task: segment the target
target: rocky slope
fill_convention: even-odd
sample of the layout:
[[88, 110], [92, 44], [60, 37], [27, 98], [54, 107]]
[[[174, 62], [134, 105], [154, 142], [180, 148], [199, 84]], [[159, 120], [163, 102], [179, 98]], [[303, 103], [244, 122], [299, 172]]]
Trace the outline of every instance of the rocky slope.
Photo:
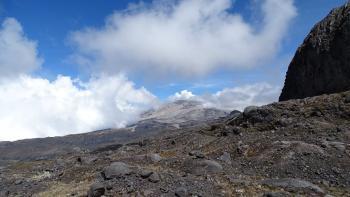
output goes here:
[[261, 107], [248, 107], [243, 113], [220, 120], [214, 124], [175, 130], [163, 133], [149, 139], [130, 143], [124, 143], [120, 146], [108, 146], [97, 151], [64, 155], [49, 159], [26, 161], [10, 161], [0, 167], [0, 196], [102, 196], [171, 196], [332, 196], [350, 196], [350, 92], [321, 96], [300, 100], [292, 100], [284, 102], [276, 103]]
[[332, 10], [328, 16], [314, 27], [297, 51], [290, 65], [288, 70], [284, 88], [280, 97], [280, 101], [291, 99], [295, 99], [330, 93], [342, 92], [350, 89], [350, 1], [343, 6]]
[[0, 142], [0, 162], [3, 160], [28, 160], [49, 158], [64, 154], [75, 153], [98, 150], [109, 145], [114, 146], [118, 143], [124, 143], [153, 136], [165, 131], [170, 132], [175, 129], [184, 128], [188, 128], [198, 124], [204, 125], [226, 116], [228, 113], [224, 111], [212, 108], [206, 108], [201, 103], [193, 101], [175, 101], [175, 102], [164, 105], [156, 109], [143, 114], [141, 120], [134, 124], [130, 125], [126, 128], [120, 129], [108, 129], [96, 131], [88, 133], [60, 137], [56, 137], [37, 139], [30, 139], [13, 142]]

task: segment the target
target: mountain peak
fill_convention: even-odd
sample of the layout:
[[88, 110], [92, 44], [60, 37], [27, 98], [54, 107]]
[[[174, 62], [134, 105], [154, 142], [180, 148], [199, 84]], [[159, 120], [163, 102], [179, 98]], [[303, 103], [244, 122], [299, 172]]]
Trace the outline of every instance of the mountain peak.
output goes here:
[[141, 115], [141, 120], [153, 120], [164, 123], [170, 123], [179, 124], [194, 121], [203, 121], [215, 119], [228, 115], [228, 111], [221, 110], [214, 108], [209, 108], [204, 106], [202, 102], [194, 100], [176, 100], [176, 101], [164, 104], [155, 109], [150, 110], [146, 112]]

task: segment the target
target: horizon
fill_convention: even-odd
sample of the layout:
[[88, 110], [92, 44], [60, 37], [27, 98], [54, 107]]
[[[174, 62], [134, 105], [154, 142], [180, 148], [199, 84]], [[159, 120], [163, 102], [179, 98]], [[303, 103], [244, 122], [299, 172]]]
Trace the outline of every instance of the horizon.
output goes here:
[[139, 114], [159, 104], [179, 100], [199, 100], [207, 106], [228, 110], [243, 110], [247, 105], [264, 105], [278, 100], [288, 66], [295, 52], [313, 26], [324, 17], [334, 8], [344, 4], [347, 0], [292, 0], [280, 1], [274, 0], [254, 1], [232, 0], [146, 1], [105, 1], [104, 5], [96, 1], [75, 1], [66, 6], [66, 2], [19, 1], [0, 0], [0, 49], [5, 52], [0, 55], [0, 127], [0, 141], [9, 141], [30, 138], [59, 136], [86, 132], [108, 128], [120, 128], [136, 120]]

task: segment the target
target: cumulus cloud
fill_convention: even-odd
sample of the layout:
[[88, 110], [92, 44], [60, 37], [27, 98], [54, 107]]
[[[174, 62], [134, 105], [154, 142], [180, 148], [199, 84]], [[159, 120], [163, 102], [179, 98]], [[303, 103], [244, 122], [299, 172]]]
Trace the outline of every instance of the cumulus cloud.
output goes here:
[[[0, 31], [0, 140], [12, 140], [28, 138], [63, 135], [84, 132], [111, 127], [121, 127], [128, 123], [137, 119], [139, 114], [157, 103], [157, 98], [143, 87], [137, 88], [125, 75], [117, 74], [121, 71], [145, 71], [173, 73], [189, 75], [202, 75], [221, 67], [231, 68], [253, 66], [275, 54], [290, 21], [296, 13], [292, 0], [263, 0], [262, 9], [264, 16], [262, 28], [258, 30], [243, 20], [241, 16], [227, 11], [232, 5], [230, 0], [183, 0], [181, 1], [156, 1], [151, 4], [137, 4], [122, 12], [117, 12], [108, 18], [105, 27], [98, 29], [87, 29], [73, 33], [71, 39], [78, 50], [74, 56], [79, 63], [99, 72], [88, 81], [82, 81], [66, 76], [59, 76], [53, 81], [38, 77], [34, 77], [29, 74], [42, 66], [43, 61], [38, 55], [36, 42], [26, 37], [19, 22], [12, 18], [4, 19]], [[187, 90], [174, 94], [170, 99], [194, 99], [202, 101], [208, 106], [226, 109], [242, 109], [248, 105], [262, 105], [277, 99], [279, 88], [264, 83], [225, 89], [214, 94], [196, 95]]]
[[193, 98], [195, 95], [191, 92], [187, 90], [183, 90], [179, 92], [176, 92], [172, 97], [171, 95], [170, 100], [185, 100]]
[[40, 67], [43, 61], [38, 55], [37, 49], [36, 42], [29, 39], [24, 35], [21, 24], [17, 20], [13, 18], [8, 18], [3, 21], [0, 30], [0, 79], [6, 77], [6, 78], [16, 76], [20, 74], [32, 72]]
[[101, 28], [90, 28], [72, 33], [70, 39], [77, 51], [72, 57], [80, 64], [90, 69], [108, 72], [128, 71], [137, 72], [151, 71], [152, 76], [155, 72], [166, 73], [175, 73], [189, 76], [194, 75], [204, 75], [216, 69], [223, 68], [253, 67], [275, 56], [284, 37], [290, 22], [297, 15], [293, 0], [264, 0], [260, 1], [262, 17], [259, 28], [245, 21], [241, 15], [232, 13], [228, 11], [233, 5], [231, 0], [181, 0], [179, 1], [154, 1], [150, 4], [137, 4], [124, 11], [116, 12], [107, 18], [105, 26]]
[[105, 76], [103, 75], [97, 75], [86, 82], [66, 76], [58, 76], [55, 80], [51, 81], [44, 78], [30, 76], [30, 73], [41, 67], [42, 59], [38, 57], [36, 42], [26, 38], [19, 22], [12, 18], [6, 18], [2, 24], [0, 31], [0, 128], [0, 141], [7, 140], [14, 140], [28, 138], [55, 136], [92, 131], [93, 130], [114, 127], [121, 127], [130, 122], [136, 120], [139, 114], [150, 107], [157, 101], [156, 97], [142, 87], [138, 88], [123, 75], [119, 74]]
[[11, 80], [4, 83], [0, 83], [0, 140], [12, 140], [28, 138], [63, 135], [91, 131], [93, 130], [114, 127], [120, 127], [136, 119], [139, 113], [145, 110], [156, 102], [156, 98], [144, 88], [135, 88], [134, 84], [121, 74], [114, 76], [94, 78], [87, 82], [83, 82], [63, 76], [58, 76], [57, 79], [51, 82], [45, 79], [26, 76], [22, 76], [15, 80]]
[[[246, 85], [232, 88], [226, 88], [213, 94], [195, 95], [191, 92], [187, 90], [184, 90], [170, 97], [170, 100], [180, 100], [184, 99], [197, 100], [203, 102], [204, 105], [208, 107], [213, 107], [226, 110], [242, 110], [246, 107], [252, 105], [261, 106], [272, 102], [277, 101], [281, 88], [277, 86], [273, 86], [267, 83], [261, 83], [257, 84]], [[187, 95], [191, 95], [191, 97], [181, 96], [185, 93]]]

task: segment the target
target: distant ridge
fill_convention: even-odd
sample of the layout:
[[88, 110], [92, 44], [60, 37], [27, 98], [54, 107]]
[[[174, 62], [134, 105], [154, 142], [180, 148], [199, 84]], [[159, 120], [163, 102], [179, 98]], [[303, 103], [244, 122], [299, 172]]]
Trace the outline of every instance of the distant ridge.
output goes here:
[[99, 150], [104, 147], [112, 145], [117, 147], [121, 144], [136, 142], [146, 137], [148, 138], [159, 135], [179, 129], [185, 129], [190, 127], [199, 125], [203, 126], [228, 115], [228, 112], [212, 108], [205, 108], [199, 101], [180, 100], [165, 104], [156, 109], [145, 112], [142, 116], [141, 120], [125, 128], [117, 129], [103, 129], [87, 133], [78, 134], [59, 137], [28, 139], [11, 142], [0, 142], [0, 160], [10, 160], [15, 159], [22, 160], [51, 158], [60, 155], [81, 152]]

